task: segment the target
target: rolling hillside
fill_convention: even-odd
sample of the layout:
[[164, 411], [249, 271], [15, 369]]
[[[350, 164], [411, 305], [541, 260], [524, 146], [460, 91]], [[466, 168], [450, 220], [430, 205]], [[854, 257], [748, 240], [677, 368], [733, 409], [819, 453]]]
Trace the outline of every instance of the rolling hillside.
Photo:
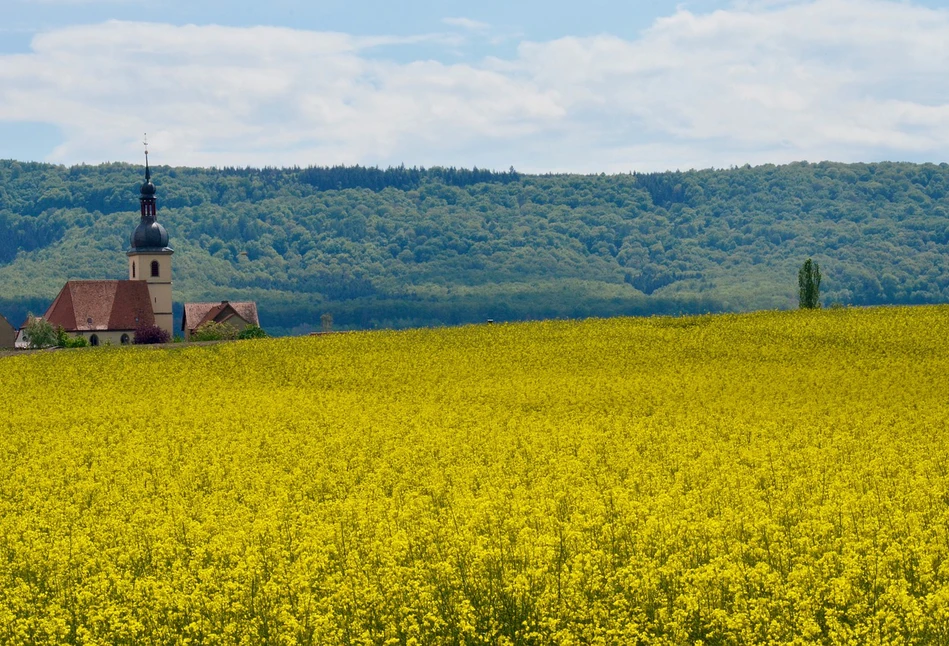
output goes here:
[[[798, 164], [641, 175], [536, 176], [479, 170], [391, 168], [225, 169], [155, 168], [160, 220], [168, 229], [175, 252], [176, 301], [249, 298], [259, 302], [263, 325], [275, 333], [304, 332], [318, 326], [322, 313], [332, 314], [338, 327], [357, 328], [452, 324], [479, 321], [795, 307], [796, 271], [803, 259], [814, 257], [824, 270], [824, 304], [936, 303], [949, 301], [949, 165], [802, 163]], [[42, 311], [67, 278], [124, 277], [127, 237], [137, 220], [137, 188], [143, 169], [125, 164], [67, 167], [2, 161], [0, 171], [0, 311], [18, 322], [28, 311]]]

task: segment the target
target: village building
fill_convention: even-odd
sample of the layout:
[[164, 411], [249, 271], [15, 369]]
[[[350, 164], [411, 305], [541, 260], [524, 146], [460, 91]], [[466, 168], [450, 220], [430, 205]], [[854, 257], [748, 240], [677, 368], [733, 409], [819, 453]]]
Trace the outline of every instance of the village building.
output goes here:
[[9, 349], [14, 348], [17, 335], [17, 331], [9, 322], [6, 318], [0, 315], [0, 350]]
[[166, 331], [171, 339], [174, 332], [172, 308], [172, 255], [167, 232], [157, 221], [156, 188], [152, 182], [146, 149], [145, 181], [140, 187], [140, 222], [130, 237], [130, 248], [126, 253], [128, 260], [128, 280], [74, 280], [67, 282], [42, 318], [72, 335], [85, 337], [91, 346], [108, 343], [115, 345], [132, 343], [136, 328], [155, 325]]
[[212, 322], [229, 325], [239, 332], [250, 326], [259, 326], [259, 321], [256, 303], [252, 302], [236, 302], [223, 301], [216, 303], [185, 303], [181, 328], [186, 340], [190, 340], [191, 335], [205, 323]]

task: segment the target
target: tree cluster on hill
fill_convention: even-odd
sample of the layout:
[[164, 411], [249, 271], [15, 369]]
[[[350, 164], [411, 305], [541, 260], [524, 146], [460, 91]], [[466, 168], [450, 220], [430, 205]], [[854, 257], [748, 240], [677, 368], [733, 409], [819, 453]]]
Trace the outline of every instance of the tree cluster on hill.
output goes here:
[[[208, 169], [155, 167], [152, 175], [158, 188], [159, 218], [172, 236], [176, 300], [256, 299], [264, 328], [276, 334], [320, 329], [321, 315], [329, 313], [338, 328], [454, 324], [474, 321], [781, 308], [797, 306], [796, 276], [803, 258], [814, 258], [823, 271], [822, 299], [828, 304], [928, 303], [949, 301], [949, 165], [801, 163], [780, 166], [623, 175], [537, 175], [448, 168], [370, 168]], [[64, 166], [1, 161], [0, 180], [0, 310], [14, 318], [43, 309], [67, 279], [123, 277], [127, 237], [137, 222], [137, 192], [143, 169], [127, 164]]]

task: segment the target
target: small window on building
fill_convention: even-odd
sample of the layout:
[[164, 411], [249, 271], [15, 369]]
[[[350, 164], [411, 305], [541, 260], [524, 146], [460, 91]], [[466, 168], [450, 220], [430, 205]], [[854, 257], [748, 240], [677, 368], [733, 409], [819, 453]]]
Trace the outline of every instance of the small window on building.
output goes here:
[[128, 345], [130, 342], [130, 338], [128, 334], [122, 334], [120, 341], [122, 345]]
[[133, 279], [136, 278], [136, 264], [134, 261], [132, 264], [132, 277]]
[[160, 277], [159, 265], [158, 261], [152, 261], [151, 266], [151, 277]]
[[90, 336], [89, 341], [90, 346], [94, 347], [99, 345], [99, 339], [97, 335], [94, 334]]

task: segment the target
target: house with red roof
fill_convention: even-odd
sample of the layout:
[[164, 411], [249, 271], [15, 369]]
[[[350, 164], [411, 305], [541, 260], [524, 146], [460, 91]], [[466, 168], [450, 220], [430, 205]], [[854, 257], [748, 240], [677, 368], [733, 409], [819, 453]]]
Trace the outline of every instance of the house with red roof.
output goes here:
[[229, 325], [239, 332], [250, 326], [259, 326], [259, 321], [256, 303], [252, 302], [231, 302], [226, 300], [218, 303], [211, 302], [199, 303], [185, 303], [181, 329], [186, 340], [190, 340], [191, 335], [205, 323], [212, 322]]

